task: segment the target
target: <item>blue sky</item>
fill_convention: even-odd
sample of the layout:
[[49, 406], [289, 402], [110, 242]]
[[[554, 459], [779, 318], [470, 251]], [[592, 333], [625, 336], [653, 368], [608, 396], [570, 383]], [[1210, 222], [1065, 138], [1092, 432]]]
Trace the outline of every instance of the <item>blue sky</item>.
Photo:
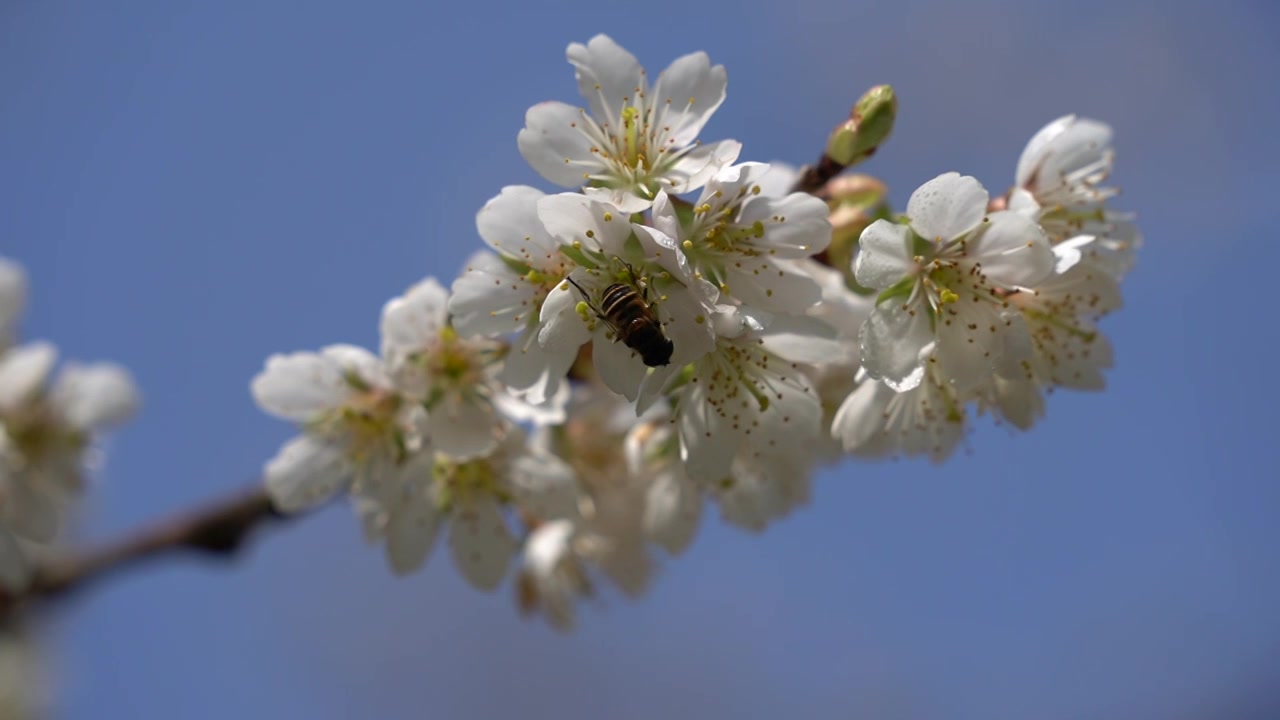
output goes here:
[[65, 718], [426, 716], [614, 717], [1137, 718], [1259, 718], [1280, 715], [1280, 500], [1270, 367], [1277, 345], [1269, 271], [1278, 262], [1275, 191], [1280, 182], [1278, 13], [1269, 3], [1121, 2], [678, 3], [612, 6], [567, 3], [174, 3], [102, 4], [6, 2], [0, 10], [0, 253], [25, 263], [34, 281], [27, 334], [55, 339], [70, 357], [120, 360], [133, 370], [146, 396], [143, 414], [111, 443], [109, 464], [83, 513], [83, 543], [247, 485], [290, 430], [255, 410], [247, 385], [267, 354], [343, 341], [374, 345], [380, 304], [426, 274], [450, 278], [475, 248], [474, 212], [506, 183], [541, 184], [514, 145], [527, 106], [544, 99], [577, 100], [564, 45], [607, 31], [656, 71], [677, 55], [702, 48], [730, 71], [729, 97], [705, 135], [743, 140], [745, 159], [807, 162], [861, 89], [890, 81], [902, 102], [893, 140], [864, 168], [888, 181], [899, 204], [921, 182], [950, 169], [975, 175], [993, 189], [1007, 185], [1023, 143], [1044, 122], [1071, 111], [1109, 121], [1117, 129], [1119, 204], [1139, 212], [1148, 243], [1125, 288], [1127, 307], [1104, 323], [1118, 350], [1105, 394], [1054, 394], [1043, 424], [1020, 436], [982, 422], [952, 462], [847, 463], [820, 476], [813, 504], [757, 537], [708, 521], [690, 553], [665, 565], [649, 597], [634, 603], [609, 595], [587, 607], [578, 633], [566, 638], [514, 617], [509, 594], [477, 595], [437, 556], [420, 575], [393, 580], [345, 508], [334, 508], [265, 537], [234, 567], [189, 562], [157, 565], [78, 597], [55, 615], [57, 708]]

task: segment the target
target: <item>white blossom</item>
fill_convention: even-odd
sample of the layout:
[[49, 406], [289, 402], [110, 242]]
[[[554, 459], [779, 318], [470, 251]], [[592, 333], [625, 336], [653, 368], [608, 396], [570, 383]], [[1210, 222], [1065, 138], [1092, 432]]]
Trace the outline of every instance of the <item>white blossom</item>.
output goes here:
[[1096, 239], [1089, 249], [1101, 267], [1118, 279], [1131, 269], [1141, 238], [1131, 214], [1118, 212], [1106, 206], [1120, 191], [1104, 185], [1112, 171], [1114, 152], [1111, 146], [1112, 129], [1103, 123], [1070, 114], [1054, 120], [1035, 134], [1028, 143], [1017, 164], [1014, 190], [1009, 197], [1009, 208], [1028, 215], [1039, 222], [1052, 242], [1059, 243], [1079, 235], [1090, 235]]
[[279, 510], [295, 513], [320, 503], [352, 485], [367, 486], [366, 492], [386, 481], [410, 454], [429, 448], [429, 437], [423, 431], [426, 416], [419, 403], [409, 402], [397, 391], [381, 360], [362, 348], [348, 345], [330, 345], [318, 353], [306, 352], [270, 356], [263, 371], [253, 379], [251, 389], [258, 406], [272, 415], [300, 423], [304, 434], [286, 444], [265, 467], [265, 486]]
[[746, 163], [722, 169], [709, 181], [683, 220], [675, 201], [662, 192], [653, 205], [654, 226], [678, 242], [697, 275], [717, 286], [722, 296], [730, 296], [747, 305], [772, 312], [801, 313], [818, 302], [822, 293], [800, 262], [826, 249], [832, 237], [826, 202], [806, 193], [792, 193], [780, 198], [763, 194], [760, 181], [770, 173], [770, 166], [760, 163]]
[[832, 422], [832, 433], [848, 452], [860, 457], [871, 458], [924, 455], [936, 463], [948, 458], [965, 435], [965, 410], [953, 391], [937, 378], [931, 364], [927, 365], [921, 381], [910, 389], [899, 391], [860, 372], [857, 387], [840, 406]]
[[721, 517], [730, 524], [752, 532], [762, 532], [769, 524], [786, 516], [796, 507], [807, 503], [810, 498], [810, 481], [814, 458], [799, 453], [779, 454], [754, 452], [748, 447], [740, 450], [733, 462], [729, 475], [710, 485], [711, 494], [720, 509]]
[[632, 476], [649, 479], [644, 501], [643, 526], [646, 537], [672, 555], [679, 555], [691, 544], [700, 523], [703, 489], [690, 478], [681, 459], [679, 436], [667, 418], [663, 417], [636, 424], [626, 435], [625, 446], [628, 469]]
[[3, 515], [24, 515], [24, 525], [32, 523], [23, 536], [40, 542], [51, 538], [55, 529], [44, 527], [36, 530], [34, 520], [46, 513], [23, 511], [28, 504], [18, 498], [29, 498], [31, 503], [44, 505], [43, 493], [59, 499], [79, 492], [83, 486], [83, 475], [95, 436], [127, 420], [138, 407], [138, 393], [128, 372], [112, 363], [66, 364], [55, 378], [52, 374], [58, 351], [49, 343], [39, 342], [19, 346], [0, 358], [0, 418], [6, 439], [10, 483]]
[[[817, 393], [823, 409], [823, 428], [830, 428], [836, 412], [845, 399], [857, 386], [856, 378], [860, 367], [860, 353], [859, 334], [862, 326], [875, 307], [875, 296], [858, 294], [849, 288], [843, 273], [814, 261], [805, 261], [805, 271], [817, 280], [822, 292], [822, 300], [807, 311], [807, 315], [821, 322], [832, 330], [839, 349], [816, 363], [809, 364], [804, 368]], [[843, 452], [843, 446], [827, 432], [823, 432], [818, 443], [817, 451], [823, 461], [837, 461]]]
[[53, 377], [58, 351], [48, 343], [38, 342], [16, 347], [0, 357], [0, 583], [14, 590], [24, 585], [30, 570], [21, 542], [48, 543], [56, 537], [64, 507], [84, 490], [84, 473], [92, 466], [94, 440], [104, 431], [123, 422], [137, 409], [138, 395], [132, 380], [123, 368], [110, 363], [67, 364]]
[[879, 302], [861, 330], [862, 362], [868, 373], [899, 391], [909, 390], [923, 381], [925, 358], [939, 365], [939, 377], [965, 395], [988, 385], [994, 371], [1010, 375], [1030, 354], [1029, 334], [1019, 313], [1010, 312], [1002, 293], [1036, 284], [1053, 271], [1054, 257], [1046, 237], [1035, 223], [1017, 212], [1003, 211], [987, 215], [988, 192], [974, 179], [947, 172], [914, 191], [907, 205], [908, 226], [877, 220], [863, 232], [854, 269], [858, 284], [880, 291]]
[[578, 483], [571, 468], [556, 457], [526, 443], [526, 435], [517, 427], [507, 427], [490, 455], [462, 460], [442, 453], [417, 453], [399, 468], [379, 494], [360, 493], [357, 500], [370, 539], [384, 541], [388, 562], [394, 572], [402, 575], [418, 569], [428, 557], [440, 530], [447, 525], [447, 541], [454, 564], [471, 586], [487, 591], [498, 587], [518, 547], [505, 518], [505, 508], [511, 506], [527, 517], [557, 517], [574, 512]]
[[558, 516], [574, 522], [574, 548], [582, 562], [598, 569], [626, 594], [636, 597], [647, 588], [654, 567], [647, 546], [645, 520], [651, 476], [631, 471], [626, 450], [627, 435], [636, 422], [634, 406], [594, 383], [577, 387], [570, 406], [569, 421], [560, 428], [540, 428], [535, 442], [563, 459], [572, 466], [578, 479], [580, 491], [574, 510]]
[[426, 431], [437, 449], [460, 459], [481, 456], [491, 451], [498, 441], [504, 410], [518, 420], [558, 421], [563, 419], [563, 396], [549, 399], [538, 406], [530, 406], [509, 396], [498, 379], [505, 347], [501, 342], [481, 336], [462, 337], [449, 322], [449, 292], [433, 278], [428, 278], [386, 304], [381, 316], [382, 356], [397, 390], [427, 410]]
[[714, 341], [708, 301], [715, 291], [704, 282], [695, 280], [673, 240], [655, 229], [633, 224], [614, 207], [572, 193], [547, 197], [538, 202], [538, 213], [548, 232], [560, 242], [562, 251], [579, 265], [546, 299], [540, 311], [538, 340], [553, 367], [567, 367], [584, 343], [591, 342], [595, 368], [607, 387], [633, 400], [648, 369], [645, 359], [627, 341], [601, 309], [603, 293], [617, 282], [629, 286], [653, 311], [671, 348], [668, 367], [679, 367], [711, 351]]
[[530, 108], [518, 139], [519, 151], [541, 176], [562, 187], [582, 188], [589, 196], [610, 202], [623, 213], [641, 212], [651, 205], [661, 190], [677, 195], [697, 189], [722, 166], [735, 161], [742, 147], [736, 140], [702, 144], [696, 138], [725, 97], [727, 77], [723, 66], [712, 66], [706, 53], [698, 52], [676, 59], [651, 86], [638, 60], [606, 35], [596, 35], [586, 44], [569, 44], [566, 57], [575, 67], [579, 89], [591, 112], [560, 102], [544, 102]]
[[475, 218], [478, 232], [487, 245], [497, 253], [481, 252], [470, 257], [464, 271], [454, 282], [449, 307], [454, 327], [464, 336], [515, 334], [499, 378], [516, 395], [536, 406], [562, 403], [568, 390], [564, 378], [575, 357], [564, 353], [548, 355], [538, 342], [539, 311], [546, 297], [575, 266], [560, 251], [560, 243], [548, 234], [538, 216], [537, 205], [545, 193], [527, 186], [507, 186], [481, 209]]
[[575, 526], [571, 520], [559, 520], [543, 524], [535, 529], [525, 543], [522, 564], [517, 586], [518, 602], [521, 611], [526, 614], [540, 611], [555, 629], [564, 632], [573, 628], [576, 600], [590, 594], [591, 587], [582, 563], [574, 550]]
[[1089, 236], [1080, 236], [1053, 246], [1058, 263], [1054, 274], [1033, 289], [1008, 295], [1008, 303], [1022, 313], [1029, 329], [1033, 352], [1019, 372], [999, 378], [983, 400], [984, 404], [1015, 427], [1026, 430], [1044, 413], [1043, 387], [1056, 387], [1094, 391], [1102, 390], [1105, 384], [1103, 371], [1111, 367], [1113, 356], [1111, 343], [1098, 329], [1096, 320], [1120, 307], [1122, 303], [1118, 281], [1089, 249], [1099, 240]]
[[798, 364], [818, 362], [839, 350], [836, 344], [824, 335], [821, 324], [808, 318], [781, 316], [772, 319], [767, 328], [755, 317], [736, 308], [721, 306], [713, 317], [718, 338], [716, 348], [677, 373], [654, 373], [646, 379], [639, 402], [643, 410], [665, 395], [672, 396], [681, 442], [681, 452], [690, 476], [701, 482], [713, 482], [728, 475], [734, 458], [745, 443], [764, 455], [810, 453], [821, 428], [821, 408], [815, 391]]

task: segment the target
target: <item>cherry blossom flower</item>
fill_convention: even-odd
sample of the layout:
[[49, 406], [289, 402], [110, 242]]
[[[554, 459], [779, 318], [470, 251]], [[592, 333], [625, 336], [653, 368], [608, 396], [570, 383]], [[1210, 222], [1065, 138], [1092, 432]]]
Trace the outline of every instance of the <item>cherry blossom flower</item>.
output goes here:
[[537, 406], [519, 402], [508, 394], [498, 378], [506, 348], [502, 342], [481, 336], [462, 337], [449, 322], [449, 292], [433, 278], [428, 278], [409, 289], [404, 295], [388, 302], [383, 310], [381, 326], [383, 359], [396, 388], [407, 397], [422, 404], [427, 411], [425, 429], [437, 449], [460, 459], [485, 455], [496, 445], [505, 416], [513, 419], [551, 422], [562, 421], [567, 389]]
[[360, 493], [360, 507], [370, 539], [384, 542], [389, 565], [399, 575], [417, 570], [428, 557], [442, 525], [448, 524], [448, 546], [455, 566], [472, 586], [488, 592], [500, 584], [518, 547], [504, 515], [508, 505], [531, 517], [554, 517], [573, 512], [578, 491], [572, 468], [554, 456], [526, 443], [526, 435], [517, 427], [507, 427], [490, 455], [460, 461], [442, 453], [418, 453], [401, 467], [390, 482], [381, 486], [378, 494]]
[[618, 328], [603, 314], [603, 293], [614, 284], [628, 285], [654, 313], [666, 339], [672, 343], [668, 366], [677, 368], [711, 351], [714, 343], [708, 300], [715, 295], [707, 283], [695, 280], [673, 240], [655, 229], [630, 223], [615, 207], [574, 194], [561, 194], [539, 200], [538, 213], [547, 231], [561, 243], [561, 250], [578, 265], [545, 300], [539, 314], [539, 342], [553, 367], [567, 367], [583, 344], [591, 341], [595, 368], [608, 388], [633, 400], [649, 367], [640, 353], [627, 345]]
[[1104, 123], [1067, 114], [1048, 124], [1031, 138], [1018, 161], [1014, 188], [1009, 199], [1009, 208], [1028, 215], [1039, 222], [1052, 242], [1056, 244], [1079, 235], [1089, 235], [1096, 239], [1089, 249], [1101, 267], [1118, 279], [1130, 270], [1142, 239], [1131, 214], [1118, 212], [1106, 206], [1119, 193], [1119, 189], [1103, 185], [1111, 174], [1115, 151], [1111, 148], [1112, 129]]
[[560, 243], [547, 232], [538, 216], [537, 204], [545, 195], [541, 191], [525, 186], [507, 186], [478, 212], [476, 221], [478, 232], [487, 245], [498, 254], [483, 251], [472, 256], [462, 274], [455, 280], [449, 306], [454, 327], [464, 336], [515, 334], [499, 377], [512, 393], [534, 405], [562, 402], [567, 390], [564, 378], [575, 357], [568, 353], [547, 354], [538, 341], [539, 311], [546, 297], [575, 266], [560, 250]]
[[829, 246], [831, 231], [826, 202], [806, 193], [792, 193], [779, 198], [763, 194], [760, 181], [770, 173], [770, 166], [760, 163], [746, 163], [722, 169], [709, 181], [683, 221], [675, 201], [662, 192], [653, 205], [654, 226], [677, 241], [697, 275], [717, 286], [722, 296], [730, 296], [744, 304], [772, 312], [801, 313], [818, 302], [821, 295], [818, 285], [797, 261], [818, 254]]
[[608, 201], [624, 214], [642, 211], [650, 206], [662, 190], [675, 195], [699, 189], [721, 166], [735, 162], [742, 145], [730, 140], [702, 145], [697, 139], [704, 125], [724, 100], [727, 81], [724, 66], [711, 66], [707, 54], [700, 52], [677, 58], [650, 87], [645, 71], [636, 58], [605, 35], [596, 35], [586, 44], [569, 44], [566, 57], [574, 65], [580, 93], [590, 106], [590, 112], [561, 102], [544, 102], [530, 108], [517, 141], [521, 154], [540, 175], [558, 186], [583, 189], [592, 198]]
[[654, 373], [647, 377], [639, 399], [642, 411], [664, 396], [671, 396], [680, 437], [682, 457], [690, 476], [701, 482], [712, 482], [727, 476], [738, 450], [748, 441], [761, 454], [809, 453], [821, 427], [821, 406], [808, 378], [800, 369], [799, 363], [821, 361], [839, 350], [835, 342], [825, 336], [821, 324], [808, 318], [783, 316], [773, 318], [767, 328], [755, 316], [729, 306], [720, 306], [713, 317], [717, 336], [716, 348], [677, 373]]
[[45, 544], [57, 536], [62, 509], [85, 489], [84, 475], [93, 463], [92, 451], [95, 439], [106, 430], [123, 423], [138, 408], [138, 394], [130, 375], [122, 368], [111, 363], [66, 364], [55, 378], [52, 373], [57, 360], [57, 350], [49, 343], [37, 342], [19, 346], [0, 357], [0, 582], [12, 589], [24, 585], [28, 569], [19, 540]]
[[[858, 284], [881, 291], [876, 308], [863, 326], [861, 337], [863, 365], [871, 376], [902, 392], [922, 382], [926, 357], [939, 364], [940, 377], [963, 393], [972, 392], [989, 382], [994, 370], [1015, 368], [1031, 354], [1028, 332], [1020, 315], [1009, 310], [1001, 292], [1034, 285], [1053, 271], [1054, 257], [1046, 237], [1035, 223], [1017, 212], [1004, 211], [986, 215], [988, 193], [975, 179], [947, 172], [914, 191], [907, 205], [908, 226], [878, 220], [863, 232], [854, 272]], [[930, 343], [935, 346], [933, 353], [923, 352]]]
[[284, 512], [297, 512], [319, 504], [353, 484], [366, 490], [385, 482], [411, 454], [429, 449], [429, 437], [424, 431], [426, 415], [420, 404], [406, 401], [395, 387], [381, 360], [365, 349], [349, 345], [331, 345], [317, 353], [307, 352], [271, 356], [260, 374], [253, 380], [251, 390], [258, 405], [269, 414], [301, 423], [303, 434], [285, 444], [265, 468], [266, 487], [277, 507]]

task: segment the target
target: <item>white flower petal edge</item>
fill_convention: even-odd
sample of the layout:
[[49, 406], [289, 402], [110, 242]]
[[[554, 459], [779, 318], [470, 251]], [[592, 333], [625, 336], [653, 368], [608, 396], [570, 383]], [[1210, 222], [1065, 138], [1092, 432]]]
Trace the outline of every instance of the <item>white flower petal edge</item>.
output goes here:
[[265, 467], [265, 487], [275, 506], [285, 513], [300, 512], [323, 503], [348, 486], [352, 479], [352, 470], [342, 451], [311, 437], [303, 435], [290, 440]]

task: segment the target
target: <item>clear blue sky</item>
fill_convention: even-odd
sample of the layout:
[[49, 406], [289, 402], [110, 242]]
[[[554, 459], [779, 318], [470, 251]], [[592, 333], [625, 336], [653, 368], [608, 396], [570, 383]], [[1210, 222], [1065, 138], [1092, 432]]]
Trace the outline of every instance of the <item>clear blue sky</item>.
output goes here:
[[1148, 243], [1125, 288], [1128, 306], [1106, 322], [1119, 362], [1103, 395], [1055, 394], [1046, 422], [1025, 436], [983, 424], [951, 463], [846, 464], [819, 477], [814, 504], [757, 538], [709, 521], [688, 555], [667, 565], [647, 599], [635, 604], [609, 595], [588, 609], [574, 637], [516, 619], [508, 595], [478, 596], [437, 556], [424, 573], [394, 581], [345, 508], [335, 508], [261, 540], [236, 568], [167, 563], [99, 588], [64, 607], [56, 619], [59, 707], [65, 718], [336, 718], [368, 716], [569, 718], [752, 717], [1214, 719], [1280, 717], [1280, 443], [1276, 440], [1275, 327], [1280, 125], [1280, 14], [1270, 3], [1006, 2], [687, 2], [617, 5], [554, 3], [193, 3], [55, 3], [7, 1], [0, 6], [0, 250], [26, 264], [34, 281], [27, 331], [54, 339], [73, 357], [117, 359], [132, 368], [147, 397], [143, 414], [112, 443], [109, 465], [83, 516], [86, 542], [248, 484], [290, 430], [257, 412], [246, 388], [266, 354], [344, 341], [374, 345], [380, 303], [429, 272], [448, 279], [477, 245], [473, 213], [505, 183], [539, 183], [514, 143], [527, 105], [577, 96], [563, 46], [605, 30], [656, 71], [680, 53], [704, 48], [729, 70], [729, 97], [706, 134], [744, 141], [743, 159], [807, 161], [862, 88], [891, 81], [901, 96], [901, 121], [889, 146], [865, 168], [889, 181], [900, 204], [917, 184], [949, 169], [974, 174], [994, 189], [1009, 183], [1021, 145], [1044, 122], [1071, 110], [1109, 121], [1117, 128], [1122, 205], [1140, 212]]

